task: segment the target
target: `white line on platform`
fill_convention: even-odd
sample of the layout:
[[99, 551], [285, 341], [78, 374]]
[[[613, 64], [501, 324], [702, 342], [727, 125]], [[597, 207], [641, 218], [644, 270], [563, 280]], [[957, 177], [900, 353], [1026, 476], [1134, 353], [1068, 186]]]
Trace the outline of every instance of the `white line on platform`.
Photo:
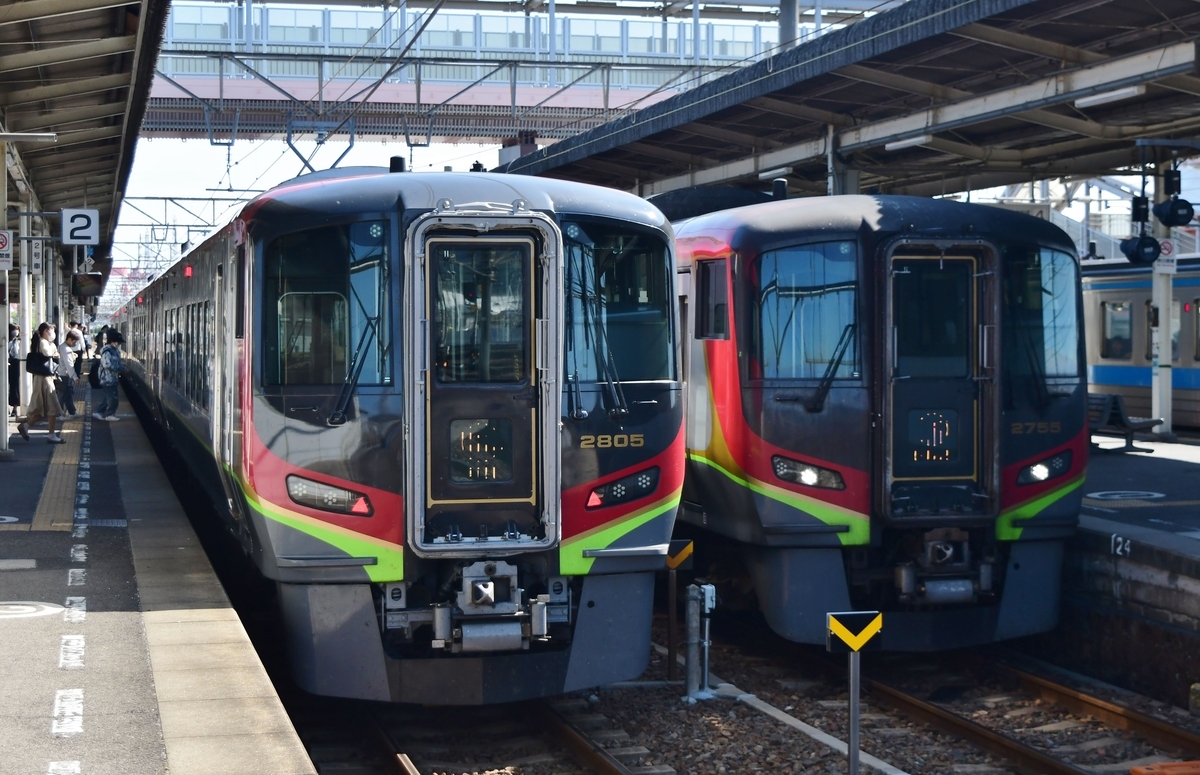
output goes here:
[[86, 538], [88, 529], [87, 525], [75, 525], [72, 532], [72, 537], [78, 539]]
[[68, 689], [56, 691], [51, 732], [57, 736], [66, 736], [82, 733], [83, 701], [83, 689]]
[[1083, 508], [1091, 510], [1100, 512], [1113, 514], [1118, 513], [1116, 510], [1094, 506], [1088, 504], [1084, 504]]
[[77, 491], [90, 491], [90, 481], [82, 480], [84, 481], [77, 481]]
[[68, 623], [72, 624], [81, 623], [86, 620], [86, 597], [78, 596], [68, 596], [65, 601], [65, 609], [63, 615], [64, 623]]
[[61, 635], [59, 667], [65, 669], [82, 669], [84, 665], [85, 640], [83, 635]]
[[76, 544], [72, 546], [70, 557], [71, 555], [71, 562], [77, 562], [82, 563], [87, 561], [88, 548], [86, 544]]
[[68, 586], [82, 586], [86, 584], [86, 569], [70, 569], [68, 575]]
[[50, 762], [48, 768], [47, 775], [81, 775], [81, 764], [77, 761], [60, 761], [58, 762]]
[[0, 571], [11, 570], [25, 570], [36, 569], [36, 559], [7, 559], [5, 560], [0, 560]]

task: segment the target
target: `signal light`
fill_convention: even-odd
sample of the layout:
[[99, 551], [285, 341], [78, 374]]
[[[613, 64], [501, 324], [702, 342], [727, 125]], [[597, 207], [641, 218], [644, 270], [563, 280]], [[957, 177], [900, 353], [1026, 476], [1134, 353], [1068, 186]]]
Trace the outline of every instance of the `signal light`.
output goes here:
[[184, 274], [185, 278], [191, 278], [193, 275], [193, 267], [190, 265], [186, 265], [184, 269]]
[[1191, 203], [1174, 195], [1171, 199], [1160, 202], [1154, 206], [1153, 213], [1160, 222], [1169, 227], [1186, 226], [1195, 217], [1195, 212]]
[[1132, 210], [1131, 217], [1132, 222], [1137, 223], [1146, 223], [1149, 219], [1149, 199], [1145, 196], [1133, 196], [1131, 206]]
[[1138, 237], [1131, 237], [1120, 241], [1120, 249], [1129, 261], [1136, 264], [1151, 263], [1158, 259], [1161, 253], [1161, 246], [1155, 238], [1145, 235]]

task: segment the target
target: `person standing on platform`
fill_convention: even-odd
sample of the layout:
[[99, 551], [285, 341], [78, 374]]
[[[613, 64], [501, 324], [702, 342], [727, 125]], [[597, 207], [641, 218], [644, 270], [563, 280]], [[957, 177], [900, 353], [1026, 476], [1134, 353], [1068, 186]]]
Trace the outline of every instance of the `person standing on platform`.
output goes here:
[[65, 442], [56, 431], [57, 419], [62, 410], [56, 395], [54, 376], [58, 360], [58, 351], [54, 344], [55, 328], [48, 323], [42, 322], [32, 340], [26, 368], [31, 376], [31, 386], [30, 399], [25, 420], [18, 425], [18, 431], [25, 440], [29, 440], [28, 426], [38, 423], [44, 417], [47, 421], [49, 433], [46, 439], [47, 443], [60, 444]]
[[121, 361], [119, 346], [124, 340], [114, 328], [105, 332], [107, 344], [101, 349], [99, 380], [103, 394], [103, 399], [93, 415], [95, 419], [111, 422], [120, 420], [115, 415], [119, 402], [119, 376], [126, 370]]
[[82, 376], [82, 365], [87, 353], [87, 347], [85, 335], [78, 321], [71, 321], [68, 336], [73, 332], [76, 336], [75, 344], [72, 349], [75, 354], [74, 365], [75, 374], [77, 378]]
[[78, 369], [78, 357], [77, 349], [80, 339], [80, 333], [75, 329], [70, 329], [67, 334], [64, 343], [59, 346], [59, 364], [56, 372], [59, 379], [60, 402], [65, 410], [68, 417], [73, 418], [77, 417], [77, 411], [74, 401], [74, 395], [76, 383], [79, 378]]
[[18, 417], [20, 401], [20, 363], [22, 359], [20, 336], [20, 328], [9, 323], [8, 360], [8, 403], [11, 417]]

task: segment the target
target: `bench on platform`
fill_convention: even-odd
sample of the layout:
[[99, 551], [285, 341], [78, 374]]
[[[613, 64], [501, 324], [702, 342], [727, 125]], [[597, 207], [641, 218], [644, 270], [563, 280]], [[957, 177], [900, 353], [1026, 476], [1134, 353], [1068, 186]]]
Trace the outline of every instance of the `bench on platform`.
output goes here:
[[1149, 430], [1163, 423], [1162, 419], [1132, 417], [1127, 414], [1122, 396], [1117, 394], [1106, 394], [1088, 393], [1088, 418], [1089, 430], [1093, 433], [1106, 433], [1124, 436], [1126, 445], [1113, 451], [1124, 452], [1131, 451], [1153, 453], [1151, 449], [1134, 447], [1133, 436], [1136, 432]]

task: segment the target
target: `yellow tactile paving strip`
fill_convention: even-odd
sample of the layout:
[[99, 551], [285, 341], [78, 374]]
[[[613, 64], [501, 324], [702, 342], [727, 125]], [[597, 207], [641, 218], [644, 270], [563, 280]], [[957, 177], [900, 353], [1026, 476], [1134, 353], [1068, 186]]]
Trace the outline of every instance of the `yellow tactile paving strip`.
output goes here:
[[49, 464], [41, 495], [32, 522], [0, 525], [0, 530], [31, 531], [69, 531], [73, 527], [77, 477], [83, 436], [84, 419], [60, 421], [60, 432], [66, 443], [56, 446]]

